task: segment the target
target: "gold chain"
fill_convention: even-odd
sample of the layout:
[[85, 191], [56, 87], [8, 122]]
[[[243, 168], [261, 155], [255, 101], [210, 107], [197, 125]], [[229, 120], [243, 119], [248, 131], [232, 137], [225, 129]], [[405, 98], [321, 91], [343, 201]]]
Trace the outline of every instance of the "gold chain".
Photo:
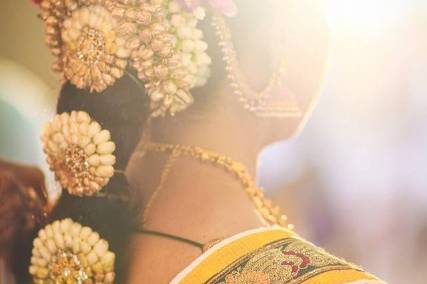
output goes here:
[[204, 163], [208, 163], [216, 165], [220, 167], [237, 178], [241, 183], [258, 212], [267, 223], [273, 225], [287, 226], [289, 229], [293, 229], [293, 225], [287, 225], [287, 217], [280, 212], [280, 208], [273, 205], [272, 201], [265, 197], [262, 189], [257, 186], [254, 180], [246, 169], [244, 165], [231, 159], [232, 158], [199, 147], [180, 145], [153, 143], [148, 143], [143, 145], [143, 151], [146, 152], [169, 153], [170, 156], [161, 175], [160, 183], [151, 197], [144, 211], [143, 220], [145, 222], [150, 209], [156, 197], [163, 186], [171, 170], [173, 164], [177, 158], [184, 155], [192, 157]]
[[146, 222], [148, 217], [148, 213], [150, 210], [159, 193], [162, 189], [170, 173], [172, 168], [180, 154], [178, 151], [174, 150], [173, 149], [164, 167], [160, 177], [160, 181], [159, 184], [153, 193], [150, 197], [146, 205], [144, 210], [142, 220], [144, 225]]
[[[272, 75], [265, 88], [259, 92], [254, 90], [250, 86], [239, 65], [237, 53], [232, 41], [231, 31], [227, 25], [223, 16], [219, 15], [212, 15], [212, 25], [215, 30], [219, 40], [219, 45], [223, 54], [223, 59], [226, 65], [227, 76], [234, 93], [244, 105], [247, 110], [254, 112], [260, 116], [295, 117], [301, 116], [301, 111], [296, 98], [291, 101], [271, 104], [267, 104], [267, 99], [275, 89], [283, 88], [283, 80], [286, 74], [286, 61], [283, 57], [278, 68]], [[293, 95], [291, 92], [289, 95]]]

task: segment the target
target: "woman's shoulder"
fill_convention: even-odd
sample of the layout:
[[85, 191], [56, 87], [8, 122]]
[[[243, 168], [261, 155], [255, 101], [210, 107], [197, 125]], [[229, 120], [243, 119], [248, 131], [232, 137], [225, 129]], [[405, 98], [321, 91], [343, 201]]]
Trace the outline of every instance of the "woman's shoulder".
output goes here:
[[255, 230], [237, 235], [220, 243], [209, 250], [195, 261], [175, 278], [171, 283], [198, 283], [221, 284], [244, 283], [295, 283], [314, 284], [318, 283], [339, 284], [349, 283], [368, 284], [384, 283], [374, 276], [366, 272], [359, 267], [333, 255], [303, 239], [291, 231], [277, 227]]

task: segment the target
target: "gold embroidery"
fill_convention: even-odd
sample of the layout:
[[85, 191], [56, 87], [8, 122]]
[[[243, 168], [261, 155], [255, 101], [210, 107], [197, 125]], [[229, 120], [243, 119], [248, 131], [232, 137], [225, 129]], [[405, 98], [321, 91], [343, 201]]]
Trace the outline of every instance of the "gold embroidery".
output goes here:
[[208, 283], [213, 284], [240, 284], [261, 283], [265, 284], [282, 283], [296, 284], [301, 283], [314, 276], [327, 271], [336, 270], [354, 269], [355, 267], [340, 259], [333, 256], [309, 243], [303, 241], [296, 238], [287, 238], [260, 249], [241, 259], [224, 271], [212, 278]]
[[273, 281], [278, 279], [287, 281], [293, 278], [292, 266], [288, 265], [283, 265], [284, 262], [288, 262], [292, 263], [299, 260], [289, 257], [285, 256], [280, 249], [268, 249], [258, 253], [251, 258], [244, 267], [242, 271], [244, 272], [253, 271], [261, 271], [270, 276], [268, 277]]
[[249, 271], [248, 272], [238, 273], [240, 272], [235, 272], [228, 275], [227, 274], [226, 280], [226, 284], [269, 284], [271, 283], [268, 275], [261, 272]]
[[285, 251], [289, 254], [293, 252], [298, 254], [302, 256], [307, 256], [311, 265], [319, 267], [341, 263], [345, 263], [345, 261], [341, 260], [336, 257], [331, 255], [322, 249], [316, 247], [312, 245], [305, 242], [300, 241], [290, 242]]

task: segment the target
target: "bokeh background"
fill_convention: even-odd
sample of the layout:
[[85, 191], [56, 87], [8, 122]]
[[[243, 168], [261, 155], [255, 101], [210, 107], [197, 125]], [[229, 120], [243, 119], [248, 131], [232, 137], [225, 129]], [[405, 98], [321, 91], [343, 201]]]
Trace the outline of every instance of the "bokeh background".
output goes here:
[[[332, 32], [331, 66], [319, 105], [303, 133], [291, 141], [275, 145], [265, 151], [260, 161], [261, 171], [259, 182], [284, 209], [303, 236], [335, 253], [360, 264], [391, 283], [412, 284], [427, 284], [427, 0], [328, 0], [326, 8]], [[52, 59], [44, 45], [42, 24], [37, 18], [37, 8], [28, 0], [0, 0], [0, 158], [34, 164], [46, 169], [38, 138], [41, 125], [52, 115], [59, 86], [58, 77], [49, 70]]]

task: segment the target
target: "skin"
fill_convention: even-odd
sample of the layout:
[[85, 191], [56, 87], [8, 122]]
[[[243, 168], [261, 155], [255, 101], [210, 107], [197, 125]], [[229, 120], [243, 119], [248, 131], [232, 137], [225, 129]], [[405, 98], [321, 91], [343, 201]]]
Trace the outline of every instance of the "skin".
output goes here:
[[[254, 1], [249, 7], [246, 0], [235, 1], [241, 9], [239, 17], [229, 22], [235, 35], [242, 35], [234, 39], [242, 67], [255, 88], [261, 89], [266, 84], [283, 52], [288, 58], [288, 77], [286, 83], [296, 94], [304, 116], [297, 118], [260, 118], [247, 111], [238, 103], [225, 79], [216, 81], [214, 86], [195, 94], [196, 103], [186, 111], [172, 118], [155, 119], [147, 131], [153, 141], [204, 147], [229, 156], [245, 165], [252, 175], [256, 176], [258, 154], [267, 146], [277, 141], [289, 139], [301, 130], [315, 105], [321, 88], [327, 64], [329, 39], [322, 1], [314, 0], [282, 1]], [[191, 158], [181, 156], [176, 163], [147, 215], [148, 219], [145, 228], [169, 233], [205, 243], [215, 239], [225, 238], [246, 230], [262, 226], [251, 203], [239, 182], [221, 169], [210, 165], [203, 165]], [[199, 249], [186, 244], [163, 238], [134, 234], [130, 241], [128, 283], [167, 283], [202, 253]], [[150, 154], [142, 158], [136, 150], [128, 166], [127, 174], [142, 209], [156, 187], [167, 156], [160, 154]], [[271, 37], [283, 43], [284, 47], [279, 49]], [[204, 95], [215, 99], [203, 100]], [[265, 13], [260, 12], [262, 8], [266, 9]]]

